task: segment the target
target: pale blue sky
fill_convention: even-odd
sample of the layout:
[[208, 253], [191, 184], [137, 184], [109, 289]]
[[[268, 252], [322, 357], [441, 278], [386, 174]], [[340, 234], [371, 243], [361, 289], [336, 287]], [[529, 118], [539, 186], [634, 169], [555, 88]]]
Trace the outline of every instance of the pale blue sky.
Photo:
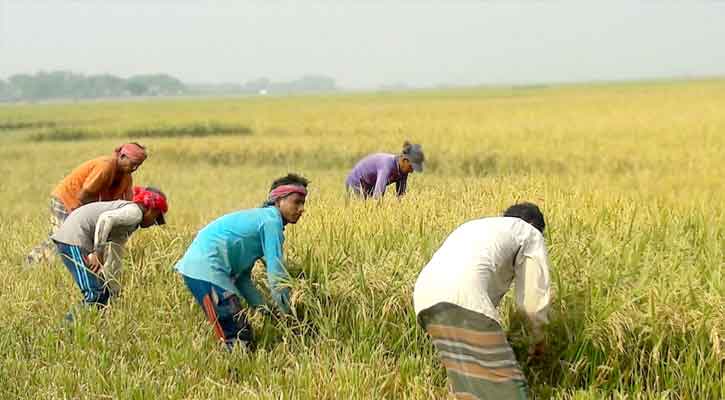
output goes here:
[[264, 76], [276, 81], [295, 79], [306, 73], [333, 76], [342, 87], [365, 88], [402, 81], [419, 87], [440, 84], [499, 84], [632, 79], [677, 76], [725, 75], [725, 2], [665, 1], [538, 2], [530, 1], [318, 1], [66, 0], [0, 0], [0, 77], [43, 70], [67, 69], [85, 73], [110, 73], [126, 77], [132, 74], [166, 72], [188, 82], [242, 82]]

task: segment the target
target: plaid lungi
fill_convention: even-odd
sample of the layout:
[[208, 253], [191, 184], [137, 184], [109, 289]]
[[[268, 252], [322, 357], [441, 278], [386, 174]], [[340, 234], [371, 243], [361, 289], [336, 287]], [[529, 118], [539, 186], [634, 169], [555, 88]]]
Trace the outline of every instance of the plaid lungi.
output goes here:
[[[67, 217], [69, 213], [64, 204], [56, 197], [52, 196], [50, 199], [50, 228], [49, 237], [56, 233]], [[55, 246], [51, 239], [48, 238], [32, 249], [27, 258], [27, 262], [30, 264], [36, 263], [50, 259], [55, 252]]]
[[448, 303], [439, 303], [434, 306], [420, 312], [418, 316], [419, 322], [428, 333], [447, 372], [448, 381], [451, 391], [457, 399], [501, 399], [527, 399], [526, 381], [513, 352], [500, 325], [494, 320], [482, 314]]

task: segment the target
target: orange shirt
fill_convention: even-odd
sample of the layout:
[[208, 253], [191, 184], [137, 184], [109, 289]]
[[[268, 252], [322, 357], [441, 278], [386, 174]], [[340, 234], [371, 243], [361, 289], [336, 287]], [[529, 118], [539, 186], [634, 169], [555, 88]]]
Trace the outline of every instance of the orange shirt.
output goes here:
[[79, 196], [82, 189], [94, 195], [96, 201], [127, 200], [133, 200], [133, 185], [131, 176], [126, 174], [117, 177], [117, 160], [115, 156], [105, 156], [87, 161], [75, 169], [60, 182], [52, 192], [52, 196], [57, 197], [65, 206], [67, 210], [71, 211], [81, 205]]

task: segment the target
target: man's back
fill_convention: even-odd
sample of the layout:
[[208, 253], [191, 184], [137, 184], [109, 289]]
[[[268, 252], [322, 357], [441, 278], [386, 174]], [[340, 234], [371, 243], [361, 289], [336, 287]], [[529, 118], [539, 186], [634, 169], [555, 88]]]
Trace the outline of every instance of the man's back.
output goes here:
[[449, 302], [480, 313], [500, 322], [500, 318], [496, 309], [499, 302], [510, 286], [515, 274], [516, 267], [521, 265], [524, 256], [534, 256], [546, 262], [546, 251], [542, 234], [528, 223], [518, 218], [502, 217], [493, 217], [475, 220], [465, 223], [452, 232], [420, 274], [416, 283], [414, 300], [416, 313], [441, 302]]
[[[78, 208], [71, 213], [58, 230], [51, 238], [57, 242], [78, 246], [88, 251], [94, 251], [94, 237], [97, 223], [100, 216], [105, 212], [115, 210], [127, 206], [134, 205], [133, 201], [117, 200], [115, 201], [109, 201], [90, 203]], [[114, 226], [107, 240], [119, 244], [123, 244], [126, 240], [128, 236], [138, 228], [138, 224], [126, 226], [124, 225]], [[139, 224], [141, 213], [140, 209], [136, 208], [132, 211], [139, 216], [138, 220]]]
[[[250, 271], [256, 260], [262, 258], [275, 257], [276, 264], [282, 253], [281, 247], [284, 240], [282, 218], [279, 211], [276, 207], [265, 207], [238, 211], [225, 215], [213, 221], [199, 232], [180, 261], [176, 264], [176, 269], [186, 276], [214, 283], [230, 291], [234, 291], [230, 278]], [[270, 243], [272, 248], [272, 254], [267, 254], [270, 250]]]

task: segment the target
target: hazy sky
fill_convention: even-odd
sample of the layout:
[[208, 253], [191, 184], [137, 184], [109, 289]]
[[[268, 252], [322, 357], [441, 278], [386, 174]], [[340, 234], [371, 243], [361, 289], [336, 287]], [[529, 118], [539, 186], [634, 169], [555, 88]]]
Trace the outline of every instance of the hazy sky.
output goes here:
[[296, 79], [306, 73], [332, 76], [342, 87], [361, 88], [399, 82], [420, 86], [443, 84], [493, 84], [645, 78], [680, 76], [725, 75], [725, 2], [663, 1], [534, 2], [530, 1], [362, 1], [299, 1], [85, 0], [0, 0], [0, 78], [43, 70], [65, 69], [85, 73], [110, 73], [125, 77], [133, 74], [166, 72], [188, 82], [243, 82], [264, 76], [276, 81]]

